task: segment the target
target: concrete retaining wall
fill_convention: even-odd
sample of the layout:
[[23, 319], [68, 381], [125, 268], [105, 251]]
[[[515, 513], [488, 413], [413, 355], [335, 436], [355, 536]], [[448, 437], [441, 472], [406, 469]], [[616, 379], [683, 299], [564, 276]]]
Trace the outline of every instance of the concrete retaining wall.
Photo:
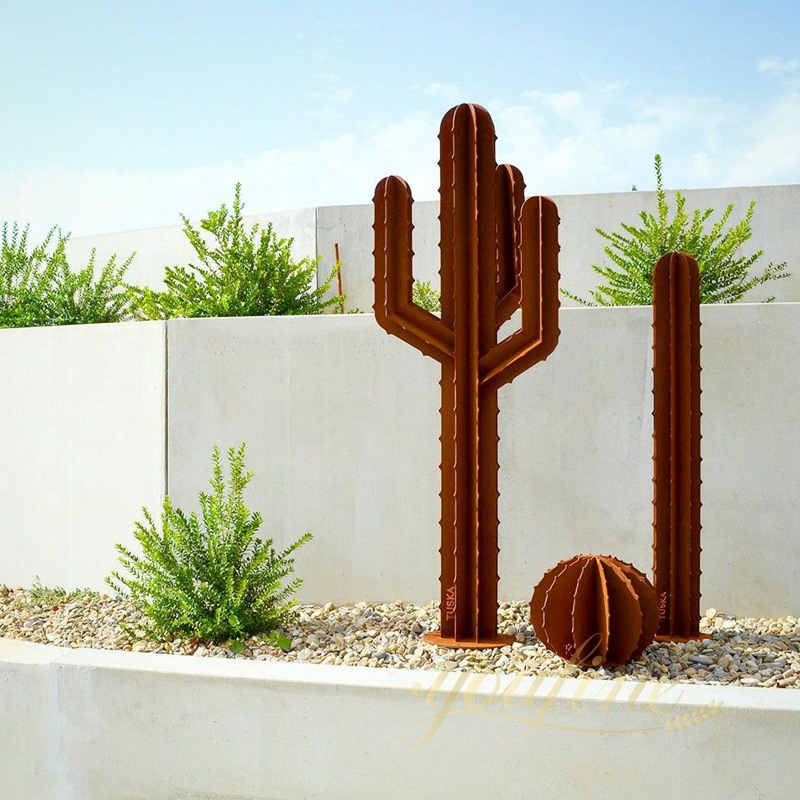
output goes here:
[[[248, 467], [256, 473], [246, 500], [265, 515], [264, 531], [281, 548], [309, 530], [316, 538], [297, 553], [297, 572], [305, 581], [299, 595], [306, 602], [375, 600], [427, 602], [438, 596], [439, 541], [438, 365], [379, 329], [370, 315], [198, 320], [0, 332], [0, 411], [19, 424], [6, 430], [0, 525], [0, 582], [29, 585], [36, 574], [46, 583], [103, 587], [103, 577], [117, 565], [114, 541], [130, 542], [142, 504], [158, 514], [164, 483], [177, 506], [195, 508], [197, 491], [208, 489], [211, 448], [248, 443]], [[500, 392], [500, 588], [503, 599], [524, 600], [547, 568], [579, 552], [611, 553], [647, 571], [651, 566], [652, 464], [650, 313], [648, 308], [563, 309], [561, 343], [549, 360], [526, 373]], [[775, 617], [800, 610], [800, 459], [800, 373], [794, 367], [800, 346], [800, 304], [743, 305], [703, 307], [703, 603], [731, 613]]]
[[637, 797], [655, 794], [664, 800], [681, 800], [708, 786], [713, 797], [786, 798], [793, 796], [796, 735], [800, 718], [800, 692], [792, 690], [521, 677], [309, 665], [267, 663], [58, 648], [0, 639], [0, 771], [4, 796], [18, 800], [149, 800], [153, 798], [267, 800], [359, 800], [363, 798], [421, 798], [443, 794], [462, 798]]
[[[373, 207], [367, 202], [363, 205], [320, 207], [246, 217], [245, 224], [272, 222], [279, 236], [295, 238], [293, 253], [297, 258], [321, 255], [320, 275], [326, 278], [334, 265], [334, 244], [338, 242], [342, 263], [342, 278], [348, 309], [372, 310], [373, 298]], [[752, 199], [756, 201], [752, 238], [742, 249], [744, 255], [763, 249], [764, 255], [758, 263], [758, 272], [769, 262], [787, 262], [791, 278], [768, 283], [746, 295], [747, 302], [756, 302], [773, 295], [781, 302], [800, 302], [800, 228], [794, 223], [800, 208], [800, 185], [686, 190], [687, 211], [716, 209], [707, 226], [718, 220], [729, 203], [735, 205], [731, 224], [743, 218]], [[593, 264], [610, 264], [602, 249], [607, 242], [594, 232], [598, 227], [609, 232], [621, 231], [620, 223], [639, 224], [640, 211], [656, 212], [656, 194], [652, 191], [601, 194], [553, 196], [560, 212], [560, 267], [563, 287], [584, 298], [597, 283], [597, 275], [589, 268]], [[135, 250], [137, 254], [127, 276], [130, 282], [161, 287], [165, 265], [188, 264], [194, 253], [184, 236], [180, 224], [176, 226], [78, 238], [69, 242], [67, 250], [74, 266], [84, 264], [94, 246], [103, 265], [112, 252], [124, 259]], [[427, 201], [414, 204], [414, 275], [420, 280], [429, 280], [438, 285], [439, 253], [438, 202]], [[675, 193], [668, 192], [668, 201], [674, 213]], [[576, 305], [573, 301], [563, 298], [565, 306]], [[528, 193], [537, 191], [532, 180]]]
[[165, 488], [166, 401], [165, 322], [0, 330], [0, 418], [4, 426], [0, 457], [0, 582], [30, 584], [37, 575], [45, 585], [99, 586], [110, 565], [114, 541], [133, 541], [131, 522], [140, 515], [142, 504], [158, 510]]
[[[169, 327], [169, 488], [174, 499], [189, 505], [207, 473], [212, 444], [249, 442], [254, 494], [262, 501], [270, 529], [282, 545], [309, 529], [316, 540], [297, 556], [306, 580], [301, 595], [315, 600], [404, 599], [426, 602], [436, 595], [439, 539], [438, 364], [377, 329], [371, 317], [348, 316], [316, 319], [180, 321]], [[500, 544], [501, 594], [508, 599], [526, 598], [547, 567], [578, 552], [610, 552], [647, 570], [651, 565], [652, 453], [650, 311], [639, 309], [566, 309], [561, 314], [561, 343], [549, 360], [524, 374], [500, 393]], [[800, 539], [796, 521], [800, 466], [794, 455], [800, 447], [800, 414], [794, 399], [800, 389], [800, 373], [789, 367], [800, 344], [800, 305], [709, 307], [703, 309], [704, 602], [728, 610], [761, 615], [800, 607]]]

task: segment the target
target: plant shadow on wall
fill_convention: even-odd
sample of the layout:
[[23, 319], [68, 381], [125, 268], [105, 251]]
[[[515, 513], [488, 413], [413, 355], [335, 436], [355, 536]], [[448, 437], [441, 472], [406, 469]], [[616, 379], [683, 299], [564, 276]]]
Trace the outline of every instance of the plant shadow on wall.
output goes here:
[[297, 600], [292, 597], [302, 582], [298, 577], [282, 585], [294, 569], [293, 552], [313, 537], [308, 532], [280, 553], [276, 553], [271, 539], [263, 540], [255, 535], [264, 520], [259, 512], [251, 513], [243, 501], [243, 493], [253, 474], [244, 469], [245, 445], [229, 448], [230, 481], [228, 486], [222, 474], [218, 447], [213, 450], [212, 494], [199, 493], [200, 517], [194, 512], [188, 516], [165, 497], [159, 530], [148, 510], [144, 509], [145, 522], [136, 522], [135, 536], [142, 548], [141, 556], [120, 544], [116, 544], [121, 564], [131, 574], [125, 577], [117, 570], [105, 580], [121, 596], [129, 596], [134, 606], [150, 620], [149, 637], [159, 640], [183, 635], [210, 642], [234, 641], [234, 650], [242, 649], [241, 640], [254, 635], [266, 634], [272, 644], [287, 650], [290, 643], [274, 630], [291, 620]]
[[24, 327], [116, 322], [132, 319], [134, 315], [133, 300], [123, 279], [135, 254], [119, 265], [114, 254], [96, 277], [95, 250], [91, 251], [89, 261], [84, 268], [76, 271], [68, 264], [65, 248], [70, 236], [52, 227], [42, 243], [31, 245], [28, 240], [28, 226], [20, 231], [18, 224], [9, 225], [4, 222], [0, 242], [0, 327]]
[[[342, 301], [336, 297], [324, 299], [339, 266], [335, 265], [330, 275], [317, 287], [317, 271], [320, 258], [304, 258], [296, 262], [291, 255], [292, 239], [278, 238], [270, 222], [264, 230], [255, 222], [248, 232], [243, 223], [244, 204], [240, 201], [241, 184], [237, 184], [231, 210], [224, 203], [200, 222], [200, 231], [193, 227], [187, 217], [181, 215], [184, 225], [183, 231], [196, 253], [199, 264], [166, 267], [164, 280], [166, 291], [157, 291], [147, 288], [130, 287], [137, 315], [141, 319], [166, 319], [178, 317], [216, 317], [317, 314]], [[212, 242], [201, 231], [211, 235]]]
[[[750, 273], [764, 253], [760, 250], [749, 256], [738, 255], [740, 247], [752, 237], [751, 223], [756, 201], [751, 201], [745, 217], [726, 231], [725, 227], [734, 211], [730, 203], [720, 219], [707, 232], [704, 226], [714, 212], [713, 208], [694, 211], [691, 217], [685, 208], [686, 200], [680, 191], [676, 192], [675, 217], [669, 220], [669, 208], [663, 186], [661, 157], [657, 154], [655, 158], [657, 189], [657, 215], [640, 211], [642, 227], [621, 223], [624, 233], [609, 233], [597, 227], [596, 232], [609, 242], [603, 250], [616, 267], [592, 265], [592, 269], [606, 281], [590, 291], [591, 301], [563, 289], [561, 294], [584, 305], [595, 306], [650, 305], [652, 301], [652, 282], [654, 266], [660, 258], [668, 252], [681, 251], [692, 255], [698, 263], [700, 274], [700, 303], [731, 303], [739, 300], [752, 289], [769, 281], [790, 277], [785, 262], [767, 265], [759, 275]], [[764, 302], [775, 300], [772, 296]]]

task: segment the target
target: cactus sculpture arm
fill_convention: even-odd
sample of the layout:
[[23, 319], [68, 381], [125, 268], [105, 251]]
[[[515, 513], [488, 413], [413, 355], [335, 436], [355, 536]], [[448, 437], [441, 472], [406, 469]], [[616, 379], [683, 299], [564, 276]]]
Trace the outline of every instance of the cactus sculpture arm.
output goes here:
[[375, 287], [376, 299], [374, 307], [377, 321], [384, 329], [427, 355], [442, 360], [452, 352], [453, 333], [434, 315], [412, 303], [412, 224], [411, 220], [412, 196], [407, 183], [394, 175], [379, 181], [374, 197], [375, 213]]
[[557, 236], [558, 218], [556, 205], [548, 198], [532, 197], [525, 201], [521, 209], [519, 247], [521, 266], [518, 306], [521, 310], [522, 320], [521, 327], [490, 350], [481, 358], [482, 382], [494, 381], [498, 387], [511, 381], [520, 374], [549, 355], [556, 347], [558, 340], [558, 271], [547, 266], [557, 264], [558, 250]]
[[524, 194], [525, 185], [522, 174], [518, 168], [510, 165], [499, 165], [495, 172], [495, 180], [497, 255], [498, 326], [509, 320], [519, 306], [520, 292], [519, 257], [517, 245], [520, 238], [520, 227], [519, 214], [525, 199]]
[[699, 271], [695, 259], [684, 253], [669, 253], [661, 258], [655, 266], [653, 280], [654, 466], [654, 558], [653, 581], [660, 606], [660, 618], [657, 638], [668, 640], [700, 639], [700, 483], [700, 463], [701, 415], [700, 404]]
[[[557, 209], [549, 198], [524, 198], [522, 175], [515, 167], [495, 164], [495, 131], [487, 110], [467, 103], [450, 110], [443, 119], [440, 130], [441, 318], [418, 308], [411, 302], [412, 270], [411, 192], [402, 178], [387, 177], [377, 185], [375, 197], [375, 312], [378, 323], [387, 331], [442, 363], [442, 401], [441, 632], [430, 638], [447, 646], [496, 646], [508, 639], [497, 634], [498, 388], [550, 354], [558, 342]], [[498, 343], [498, 331], [519, 307], [521, 314], [521, 328]]]

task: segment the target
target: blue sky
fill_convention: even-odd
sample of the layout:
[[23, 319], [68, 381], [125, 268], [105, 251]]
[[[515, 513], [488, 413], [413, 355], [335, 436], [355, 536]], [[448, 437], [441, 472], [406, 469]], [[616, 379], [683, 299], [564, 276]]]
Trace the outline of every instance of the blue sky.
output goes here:
[[416, 199], [435, 199], [438, 185], [436, 132], [442, 115], [457, 102], [479, 102], [491, 111], [498, 133], [497, 159], [521, 167], [531, 194], [612, 192], [654, 188], [653, 154], [662, 153], [666, 186], [684, 188], [800, 183], [800, 2], [692, 2], [457, 2], [256, 2], [46, 1], [0, 0], [0, 109], [0, 220], [18, 221], [40, 234], [55, 224], [78, 235], [180, 223], [180, 212], [195, 220], [232, 197], [234, 184], [241, 180], [248, 214], [324, 205], [369, 203], [379, 178], [397, 173], [409, 180]]

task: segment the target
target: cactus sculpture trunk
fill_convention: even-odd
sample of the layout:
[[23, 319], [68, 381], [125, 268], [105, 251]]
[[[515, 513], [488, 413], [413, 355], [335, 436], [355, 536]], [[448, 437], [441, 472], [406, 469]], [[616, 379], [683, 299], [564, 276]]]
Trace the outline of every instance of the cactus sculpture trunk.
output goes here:
[[653, 583], [659, 603], [660, 615], [657, 639], [678, 641], [701, 638], [700, 631], [700, 471], [700, 405], [699, 272], [696, 260], [684, 253], [669, 253], [661, 258], [655, 266], [653, 278], [654, 424], [654, 551]]
[[[537, 196], [524, 200], [524, 184], [519, 169], [495, 162], [495, 132], [489, 113], [480, 106], [464, 104], [450, 110], [443, 119], [440, 130], [440, 243], [441, 317], [432, 314], [412, 304], [412, 197], [407, 183], [393, 175], [378, 182], [375, 194], [375, 316], [380, 326], [441, 363], [441, 631], [427, 638], [443, 645], [457, 647], [492, 647], [510, 641], [497, 633], [498, 577], [498, 389], [552, 352], [558, 342], [558, 211], [551, 200]], [[520, 308], [521, 327], [498, 343], [498, 330]]]

